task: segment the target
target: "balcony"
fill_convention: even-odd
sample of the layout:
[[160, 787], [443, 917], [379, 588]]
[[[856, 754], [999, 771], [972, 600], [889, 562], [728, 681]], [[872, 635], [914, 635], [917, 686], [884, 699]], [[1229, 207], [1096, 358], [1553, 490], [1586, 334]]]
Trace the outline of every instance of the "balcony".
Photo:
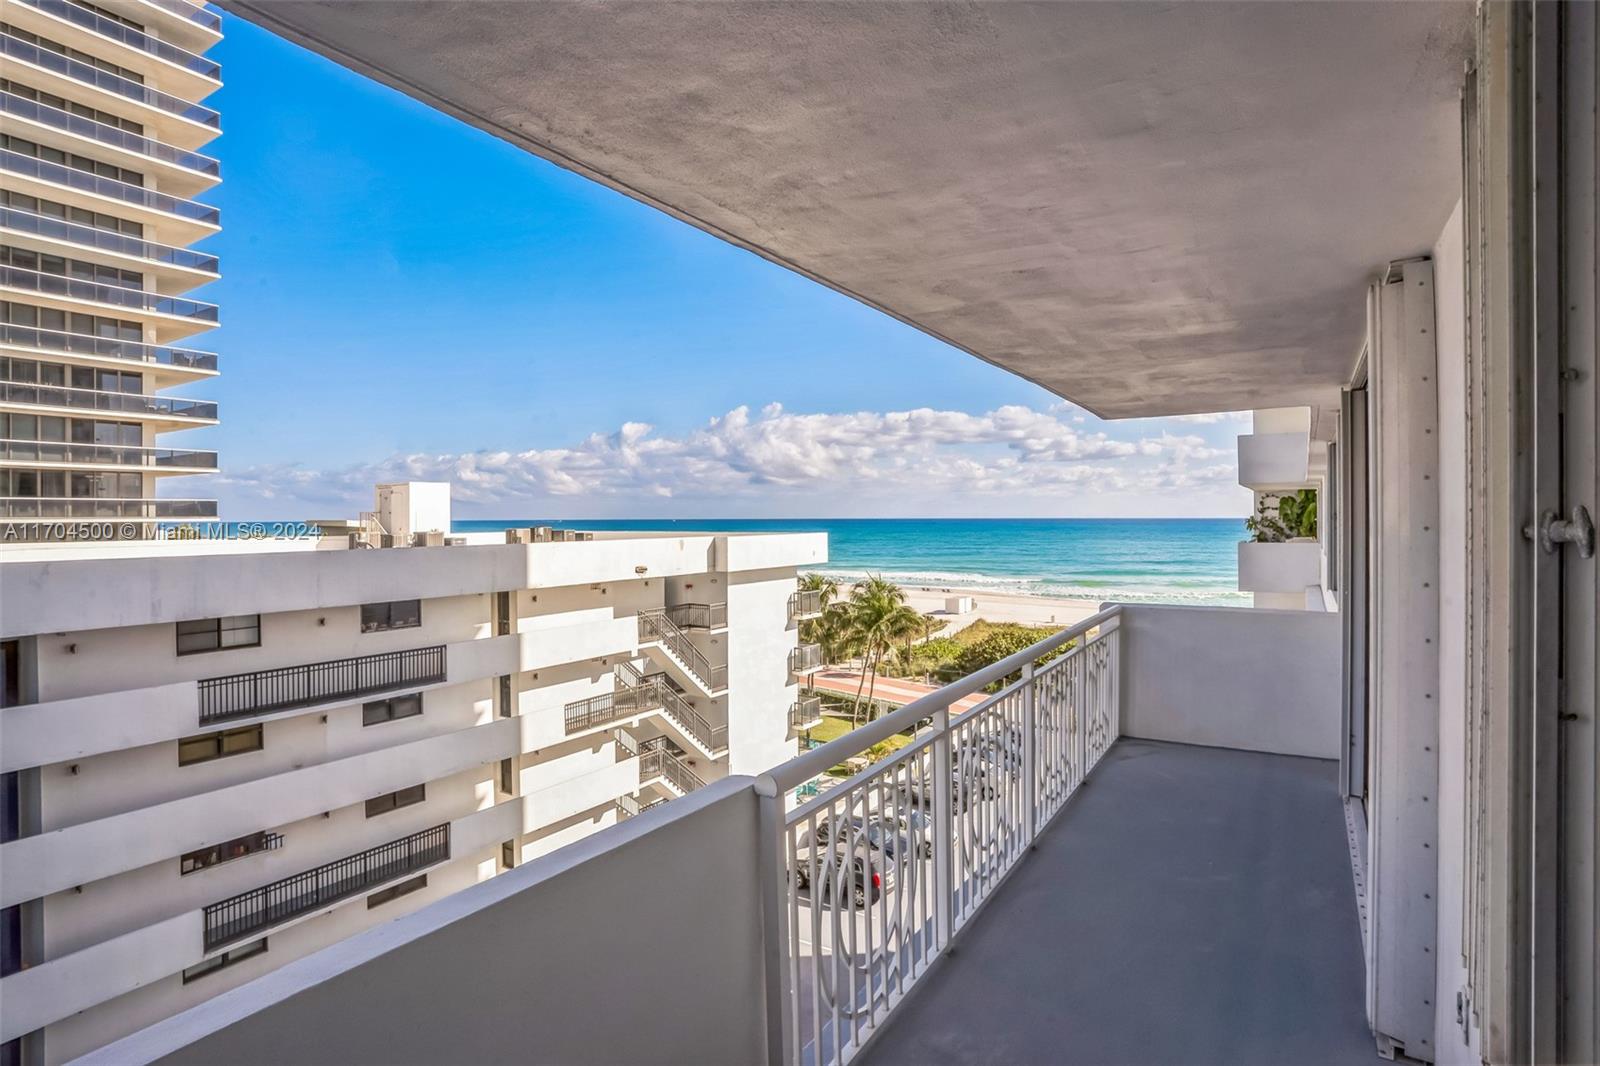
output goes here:
[[189, 249], [152, 242], [112, 231], [7, 207], [0, 207], [0, 227], [13, 232], [76, 245], [122, 256], [159, 267], [168, 266], [181, 270], [216, 276], [219, 269], [218, 257]]
[[213, 325], [218, 321], [218, 305], [180, 297], [166, 296], [145, 290], [106, 285], [56, 274], [8, 266], [0, 266], [0, 286], [24, 292], [101, 304], [187, 319], [197, 323]]
[[0, 403], [67, 408], [76, 411], [93, 411], [162, 419], [192, 420], [198, 422], [215, 422], [218, 417], [218, 406], [216, 402], [138, 393], [129, 393], [13, 382], [0, 382]]
[[202, 726], [319, 704], [339, 702], [401, 688], [442, 683], [446, 677], [446, 648], [441, 645], [221, 676], [199, 681], [199, 722]]
[[79, 498], [56, 497], [0, 497], [0, 519], [124, 519], [143, 520], [216, 519], [216, 500], [93, 497]]
[[220, 81], [220, 65], [211, 60], [183, 49], [66, 0], [20, 0], [20, 2], [86, 30], [168, 62], [184, 70], [213, 82]]
[[47, 354], [58, 353], [98, 358], [117, 359], [210, 374], [217, 371], [218, 361], [216, 354], [197, 350], [10, 324], [0, 324], [0, 346], [31, 349]]
[[145, 0], [150, 4], [190, 21], [199, 27], [211, 33], [221, 34], [221, 17], [200, 4], [190, 3], [185, 0]]
[[35, 441], [0, 440], [0, 462], [113, 467], [125, 469], [169, 470], [187, 473], [217, 470], [218, 454], [214, 451], [207, 451]]
[[824, 665], [822, 647], [817, 644], [800, 644], [789, 652], [789, 671], [796, 676], [804, 676], [819, 671]]
[[665, 738], [657, 737], [643, 742], [640, 746], [639, 776], [641, 785], [659, 782], [678, 795], [684, 795], [703, 788], [705, 784], [686, 763], [680, 754], [671, 750]]
[[793, 703], [789, 716], [789, 724], [791, 729], [798, 732], [814, 727], [822, 721], [822, 700], [819, 695], [801, 696]]
[[667, 607], [665, 611], [668, 618], [680, 628], [686, 630], [719, 631], [727, 629], [727, 603], [716, 603], [714, 604], [680, 604]]
[[1265, 542], [1241, 541], [1237, 548], [1238, 588], [1246, 592], [1304, 594], [1309, 586], [1317, 586], [1321, 580], [1321, 545], [1315, 541]]
[[[571, 851], [547, 856], [408, 918], [406, 928], [367, 932], [265, 982], [95, 1053], [90, 1062], [148, 1061], [181, 1049], [194, 1061], [227, 1061], [249, 1048], [270, 1061], [498, 1059], [536, 1039], [548, 1059], [567, 1061], [689, 1060], [821, 1066], [845, 1062], [1374, 1062], [1377, 1055], [1363, 1016], [1361, 933], [1333, 755], [1340, 749], [1338, 617], [1228, 609], [1119, 606], [759, 776], [666, 785], [683, 799], [635, 813]], [[486, 950], [534, 943], [502, 978], [540, 992], [504, 1026], [484, 1027], [471, 989]], [[607, 887], [645, 879], [674, 922], [645, 944], [609, 919]], [[932, 721], [909, 745], [822, 792], [817, 775], [915, 723]], [[391, 1025], [387, 990], [400, 981], [431, 1008], [428, 1027]], [[675, 759], [662, 738], [641, 744], [641, 778], [660, 781]], [[652, 993], [619, 1000], [600, 995], [622, 971]], [[693, 952], [697, 982], [681, 985], [682, 952]], [[1075, 647], [1040, 667], [1035, 660], [1071, 641]], [[623, 1007], [633, 1025], [608, 1024]]]
[[798, 590], [789, 597], [788, 611], [790, 622], [796, 622], [820, 617], [823, 612], [822, 594], [821, 590]]
[[192, 173], [202, 180], [195, 183], [202, 187], [220, 179], [220, 163], [214, 158], [189, 151], [103, 123], [9, 92], [0, 92], [0, 114], [94, 141], [97, 145], [173, 166]]
[[0, 150], [0, 171], [35, 181], [76, 190], [115, 201], [119, 204], [141, 208], [156, 215], [183, 220], [194, 224], [194, 240], [219, 228], [220, 211], [214, 206], [166, 194], [141, 186], [108, 178], [11, 150]]
[[220, 114], [213, 109], [106, 71], [92, 65], [0, 32], [0, 54], [13, 61], [30, 64], [81, 84], [90, 86], [208, 128], [211, 136], [220, 131]]
[[390, 882], [450, 859], [450, 824], [442, 824], [206, 906], [203, 910], [205, 950], [208, 952]]

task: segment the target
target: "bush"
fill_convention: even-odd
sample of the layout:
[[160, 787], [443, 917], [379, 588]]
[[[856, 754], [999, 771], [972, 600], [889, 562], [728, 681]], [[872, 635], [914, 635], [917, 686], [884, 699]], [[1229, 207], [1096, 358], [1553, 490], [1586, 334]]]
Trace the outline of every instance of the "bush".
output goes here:
[[[951, 667], [952, 677], [965, 676], [991, 665], [1019, 652], [1051, 635], [1056, 630], [1009, 624], [994, 625], [984, 636], [963, 648]], [[1038, 659], [1035, 665], [1042, 665], [1073, 647], [1073, 641]], [[993, 691], [1020, 678], [1020, 669], [988, 687]]]

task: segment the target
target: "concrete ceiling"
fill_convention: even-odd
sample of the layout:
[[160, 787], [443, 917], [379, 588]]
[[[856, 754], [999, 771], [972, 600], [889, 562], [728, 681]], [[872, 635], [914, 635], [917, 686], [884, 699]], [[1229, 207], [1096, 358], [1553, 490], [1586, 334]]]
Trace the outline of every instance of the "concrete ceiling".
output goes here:
[[529, 3], [522, 0], [225, 0], [223, 6], [506, 139], [848, 294], [1110, 418], [1329, 402], [1350, 373], [1364, 328], [1363, 286], [1386, 261], [1427, 251], [1459, 196], [1458, 91], [1471, 39], [1471, 3], [861, 3]]

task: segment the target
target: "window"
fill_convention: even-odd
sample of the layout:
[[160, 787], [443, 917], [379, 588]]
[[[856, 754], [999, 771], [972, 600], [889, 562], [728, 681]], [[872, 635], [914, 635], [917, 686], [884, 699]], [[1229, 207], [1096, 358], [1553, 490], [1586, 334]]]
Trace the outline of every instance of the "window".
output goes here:
[[418, 784], [367, 800], [365, 806], [366, 817], [371, 818], [404, 807], [424, 802], [425, 798], [425, 784]]
[[177, 623], [177, 654], [184, 655], [260, 645], [260, 614], [196, 620]]
[[501, 866], [503, 870], [508, 870], [514, 868], [516, 864], [516, 850], [514, 841], [508, 840], [502, 843], [501, 852]]
[[183, 855], [180, 860], [180, 874], [184, 875], [258, 852], [276, 849], [281, 843], [282, 837], [278, 834], [261, 831], [220, 844], [210, 846]]
[[20, 677], [21, 659], [19, 640], [7, 640], [0, 643], [0, 707], [16, 706], [21, 703], [21, 681]]
[[267, 937], [232, 948], [225, 952], [207, 959], [182, 971], [182, 982], [186, 984], [254, 956], [266, 953], [268, 946]]
[[510, 796], [514, 794], [514, 766], [512, 758], [506, 758], [501, 760], [499, 768], [499, 791]]
[[420, 599], [370, 604], [366, 604], [361, 607], [361, 632], [365, 633], [415, 627], [421, 626], [421, 614]]
[[178, 757], [180, 766], [184, 766], [239, 754], [262, 750], [264, 746], [262, 724], [184, 738], [178, 741]]
[[423, 714], [423, 698], [421, 693], [412, 693], [363, 703], [363, 726], [369, 726]]
[[386, 888], [367, 896], [367, 906], [369, 910], [382, 905], [400, 897], [427, 887], [428, 879], [426, 874], [422, 874]]
[[512, 697], [511, 675], [501, 675], [498, 680], [499, 700], [499, 717], [514, 717], [514, 705]]

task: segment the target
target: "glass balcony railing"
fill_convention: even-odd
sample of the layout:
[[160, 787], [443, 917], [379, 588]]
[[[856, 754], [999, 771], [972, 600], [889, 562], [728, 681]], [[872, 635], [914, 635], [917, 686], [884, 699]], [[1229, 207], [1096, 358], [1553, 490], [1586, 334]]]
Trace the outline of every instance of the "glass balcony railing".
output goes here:
[[219, 225], [220, 211], [214, 206], [165, 194], [140, 186], [107, 178], [10, 150], [0, 150], [0, 170], [141, 206], [213, 226]]
[[180, 297], [173, 297], [138, 289], [122, 288], [39, 271], [0, 265], [0, 285], [24, 291], [108, 304], [151, 312], [184, 317], [215, 324], [219, 318], [217, 305]]
[[34, 462], [129, 467], [144, 469], [171, 469], [204, 470], [217, 468], [218, 454], [214, 451], [176, 450], [131, 446], [84, 444], [41, 441], [0, 440], [0, 460], [15, 462]]
[[59, 240], [150, 261], [214, 274], [218, 272], [219, 262], [216, 256], [183, 248], [156, 243], [112, 231], [7, 207], [0, 207], [0, 228]]
[[0, 113], [35, 122], [94, 140], [98, 143], [118, 148], [213, 177], [219, 176], [220, 164], [216, 159], [182, 149], [9, 92], [0, 92]]
[[0, 345], [63, 353], [110, 358], [189, 369], [216, 371], [218, 364], [218, 355], [209, 352], [12, 324], [0, 324]]
[[40, 46], [5, 34], [0, 34], [0, 54], [9, 59], [30, 64], [74, 80], [215, 129], [220, 130], [220, 114], [215, 110], [100, 69], [92, 65]]
[[54, 497], [0, 497], [0, 518], [16, 519], [65, 518], [100, 519], [214, 519], [218, 513], [215, 500], [88, 497], [76, 498]]
[[816, 644], [802, 644], [791, 650], [789, 658], [790, 672], [797, 674], [804, 674], [814, 672], [822, 668], [824, 664], [821, 646]]
[[187, 0], [146, 0], [152, 5], [180, 16], [210, 31], [221, 33], [221, 21], [220, 16], [201, 5], [187, 2]]
[[212, 80], [220, 80], [220, 65], [214, 61], [188, 51], [66, 0], [20, 0], [20, 2], [85, 29], [167, 61]]
[[123, 414], [216, 420], [218, 416], [217, 402], [162, 396], [16, 382], [0, 382], [0, 402], [33, 404]]

